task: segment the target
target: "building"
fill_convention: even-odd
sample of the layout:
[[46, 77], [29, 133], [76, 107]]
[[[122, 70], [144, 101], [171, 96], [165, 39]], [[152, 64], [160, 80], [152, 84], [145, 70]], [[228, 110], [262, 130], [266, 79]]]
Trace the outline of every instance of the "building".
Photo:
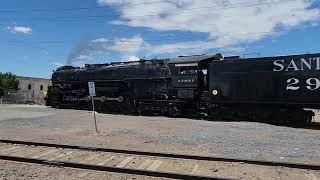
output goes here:
[[4, 102], [15, 103], [34, 103], [43, 104], [44, 102], [44, 98], [46, 95], [50, 81], [50, 79], [41, 78], [29, 77], [18, 76], [16, 77], [19, 82], [18, 88], [18, 92], [12, 93], [9, 92], [5, 94], [4, 101]]
[[35, 94], [33, 95], [40, 96], [38, 97], [43, 96], [43, 94], [47, 92], [50, 81], [51, 80], [43, 78], [27, 77], [17, 76], [17, 80], [19, 81], [19, 85], [18, 87], [20, 92], [31, 92]]

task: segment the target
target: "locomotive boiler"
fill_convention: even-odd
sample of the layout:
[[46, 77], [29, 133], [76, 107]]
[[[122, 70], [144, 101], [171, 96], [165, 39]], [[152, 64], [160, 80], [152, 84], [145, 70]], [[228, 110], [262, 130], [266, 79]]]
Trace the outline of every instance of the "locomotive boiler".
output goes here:
[[181, 57], [170, 59], [141, 60], [134, 62], [125, 62], [87, 65], [83, 67], [64, 66], [57, 69], [52, 76], [52, 84], [49, 88], [46, 100], [48, 106], [62, 108], [91, 109], [87, 83], [91, 81], [95, 82], [97, 95], [94, 100], [97, 111], [111, 113], [161, 115], [173, 117], [185, 116], [190, 117], [199, 117], [211, 119], [258, 121], [273, 123], [309, 123], [315, 113], [304, 108], [320, 109], [319, 91], [320, 85], [320, 54], [310, 54], [243, 59], [237, 56], [229, 57], [224, 57], [220, 54], [215, 55], [208, 55]]

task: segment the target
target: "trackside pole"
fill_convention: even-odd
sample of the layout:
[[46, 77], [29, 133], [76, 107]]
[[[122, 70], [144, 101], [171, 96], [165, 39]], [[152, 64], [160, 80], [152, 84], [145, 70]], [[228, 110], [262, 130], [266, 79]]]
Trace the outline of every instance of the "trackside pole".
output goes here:
[[94, 96], [96, 96], [95, 87], [95, 83], [93, 82], [88, 82], [89, 92], [90, 98], [91, 96], [92, 105], [92, 109], [94, 117], [95, 132], [98, 133], [97, 123], [95, 111], [94, 100]]
[[94, 97], [92, 96], [91, 95], [92, 103], [92, 107], [94, 118], [95, 132], [97, 132], [98, 134], [97, 123], [95, 111], [94, 101]]

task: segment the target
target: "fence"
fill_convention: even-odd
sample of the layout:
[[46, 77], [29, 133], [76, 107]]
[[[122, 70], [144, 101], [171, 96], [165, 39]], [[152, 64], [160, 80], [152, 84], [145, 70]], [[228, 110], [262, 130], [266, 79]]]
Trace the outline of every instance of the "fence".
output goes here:
[[44, 104], [45, 102], [44, 97], [44, 93], [41, 93], [38, 95], [35, 94], [34, 91], [19, 91], [17, 92], [4, 92], [4, 96], [3, 97], [1, 101], [0, 99], [0, 103], [21, 103], [28, 104], [26, 103], [35, 104]]

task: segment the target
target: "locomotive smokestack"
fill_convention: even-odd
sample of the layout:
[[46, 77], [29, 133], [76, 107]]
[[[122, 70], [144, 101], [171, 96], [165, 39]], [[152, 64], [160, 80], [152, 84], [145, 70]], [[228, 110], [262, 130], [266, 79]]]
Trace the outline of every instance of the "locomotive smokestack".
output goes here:
[[215, 55], [214, 54], [214, 59], [220, 60], [224, 60], [224, 56], [220, 53], [219, 53]]

